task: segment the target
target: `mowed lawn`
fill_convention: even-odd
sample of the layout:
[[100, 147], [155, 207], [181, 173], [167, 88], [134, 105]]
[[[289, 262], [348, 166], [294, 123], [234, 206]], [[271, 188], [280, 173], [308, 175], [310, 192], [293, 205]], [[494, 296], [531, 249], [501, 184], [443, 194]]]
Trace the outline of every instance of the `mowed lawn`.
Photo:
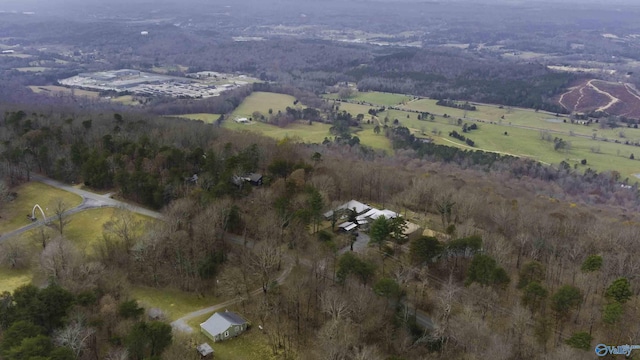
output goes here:
[[[31, 220], [26, 215], [31, 213], [35, 204], [39, 204], [45, 212], [45, 216], [52, 216], [54, 207], [59, 198], [70, 208], [78, 206], [83, 201], [80, 196], [37, 182], [29, 182], [12, 190], [18, 194], [15, 200], [4, 204], [0, 210], [0, 234], [31, 224]], [[38, 213], [36, 217], [42, 217]]]
[[[208, 342], [214, 350], [216, 359], [225, 360], [275, 360], [279, 358], [273, 354], [269, 345], [267, 335], [258, 329], [258, 324], [253, 323], [250, 329], [235, 338], [220, 342], [213, 343], [209, 338], [202, 334], [199, 325], [210, 317], [214, 313], [210, 313], [193, 319], [187, 323], [195, 330], [193, 336], [197, 344]], [[235, 311], [243, 316], [242, 308], [235, 309], [232, 307], [229, 311]], [[251, 324], [253, 319], [247, 319]]]
[[211, 294], [204, 295], [204, 296], [169, 288], [161, 288], [163, 289], [141, 286], [134, 286], [130, 291], [130, 297], [137, 300], [141, 306], [148, 308], [160, 308], [171, 322], [191, 312], [214, 305], [222, 301]]
[[293, 103], [297, 100], [292, 96], [281, 94], [265, 92], [254, 92], [244, 100], [242, 104], [231, 114], [235, 117], [252, 117], [252, 114], [257, 111], [265, 116], [269, 116], [269, 109], [271, 109], [273, 114], [277, 114], [278, 111], [285, 112], [287, 107], [304, 107], [299, 103], [296, 105]]
[[[403, 103], [407, 102], [414, 97], [402, 94], [398, 94], [382, 92], [370, 91], [372, 92], [359, 92], [354, 96], [346, 99], [352, 101], [358, 101], [384, 106], [394, 106]], [[340, 98], [338, 94], [330, 94], [325, 97], [328, 99], [338, 99]]]
[[[64, 231], [64, 235], [75, 244], [77, 248], [89, 255], [95, 254], [96, 248], [102, 238], [104, 226], [107, 222], [111, 221], [117, 217], [119, 212], [124, 211], [116, 208], [97, 208], [83, 211], [68, 217], [69, 222]], [[144, 231], [146, 225], [152, 223], [156, 220], [137, 214], [130, 214], [140, 223], [139, 230], [140, 232]]]

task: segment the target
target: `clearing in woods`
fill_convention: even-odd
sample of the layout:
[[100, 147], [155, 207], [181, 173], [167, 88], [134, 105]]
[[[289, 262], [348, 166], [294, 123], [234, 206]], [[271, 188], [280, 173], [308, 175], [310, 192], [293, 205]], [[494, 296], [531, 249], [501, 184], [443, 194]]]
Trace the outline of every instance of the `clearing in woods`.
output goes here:
[[[39, 204], [45, 212], [46, 217], [54, 216], [54, 207], [59, 199], [63, 201], [68, 208], [72, 208], [77, 206], [83, 201], [80, 196], [37, 182], [30, 182], [19, 186], [13, 190], [17, 195], [14, 200], [4, 204], [0, 210], [0, 234], [31, 224], [31, 220], [26, 215], [31, 213], [35, 204]], [[37, 217], [41, 217], [38, 213]]]

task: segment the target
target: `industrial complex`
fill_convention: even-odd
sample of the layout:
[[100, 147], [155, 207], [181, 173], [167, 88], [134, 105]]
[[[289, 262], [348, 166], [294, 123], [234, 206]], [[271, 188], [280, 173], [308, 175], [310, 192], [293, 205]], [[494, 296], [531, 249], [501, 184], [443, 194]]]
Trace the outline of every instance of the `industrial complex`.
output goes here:
[[229, 75], [210, 71], [190, 74], [185, 77], [181, 77], [150, 73], [128, 69], [90, 73], [84, 73], [59, 81], [60, 85], [88, 90], [111, 91], [146, 96], [168, 96], [178, 98], [205, 98], [217, 96], [224, 91], [250, 84], [250, 79], [243, 75]]

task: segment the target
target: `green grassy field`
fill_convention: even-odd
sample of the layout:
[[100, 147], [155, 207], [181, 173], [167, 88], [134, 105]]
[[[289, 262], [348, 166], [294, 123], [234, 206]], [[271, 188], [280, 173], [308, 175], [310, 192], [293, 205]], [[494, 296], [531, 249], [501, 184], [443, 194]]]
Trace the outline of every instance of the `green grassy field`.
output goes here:
[[230, 120], [224, 122], [223, 127], [231, 130], [240, 131], [246, 131], [257, 132], [276, 139], [281, 139], [286, 137], [293, 138], [299, 138], [302, 142], [315, 143], [321, 143], [325, 137], [330, 137], [332, 136], [329, 131], [330, 126], [327, 124], [315, 122], [311, 125], [309, 125], [305, 122], [294, 123], [284, 128], [259, 122], [253, 122], [250, 124], [240, 124]]
[[33, 275], [32, 271], [28, 269], [22, 270], [12, 270], [0, 267], [0, 293], [6, 292], [11, 292], [20, 286], [29, 284], [32, 281]]
[[[114, 215], [121, 210], [114, 208], [98, 208], [83, 211], [73, 215], [68, 218], [69, 222], [64, 231], [64, 235], [76, 245], [78, 249], [83, 251], [90, 256], [95, 253], [95, 247], [101, 239], [104, 227], [106, 223], [113, 219]], [[133, 214], [135, 220], [142, 222], [141, 231], [144, 229], [144, 222], [153, 222], [154, 220], [137, 214]]]
[[196, 113], [198, 114], [188, 114], [182, 115], [179, 117], [195, 120], [199, 120], [204, 122], [210, 124], [214, 122], [219, 119], [220, 115], [221, 114], [200, 113]]
[[[371, 91], [373, 92], [359, 92], [354, 96], [348, 99], [351, 101], [360, 101], [378, 105], [387, 106], [394, 106], [408, 101], [412, 99], [412, 97], [406, 95]], [[330, 94], [325, 97], [331, 99], [339, 99], [338, 94]]]
[[[208, 319], [214, 313], [210, 313], [203, 316], [192, 319], [187, 323], [197, 332], [193, 335], [198, 343], [208, 342], [213, 348], [215, 352], [215, 358], [222, 360], [275, 360], [279, 357], [274, 356], [269, 345], [267, 336], [259, 330], [255, 323], [249, 330], [237, 337], [226, 341], [214, 343], [208, 338], [200, 332], [200, 324]], [[238, 309], [229, 308], [229, 310], [237, 311], [241, 314], [243, 313]]]
[[131, 288], [131, 297], [137, 300], [142, 307], [149, 308], [157, 308], [162, 309], [169, 320], [173, 321], [189, 313], [215, 304], [221, 301], [212, 295], [200, 296], [193, 293], [187, 293], [179, 290], [166, 288], [161, 289], [139, 286]]
[[[461, 126], [456, 125], [459, 117], [466, 124], [477, 123], [480, 129], [464, 135], [475, 141], [475, 149], [498, 152], [531, 158], [546, 163], [557, 164], [563, 160], [580, 170], [591, 168], [599, 171], [616, 170], [634, 182], [636, 178], [632, 175], [640, 173], [640, 161], [628, 159], [632, 153], [637, 158], [640, 153], [640, 148], [622, 144], [625, 140], [640, 141], [640, 129], [627, 128], [609, 129], [599, 129], [598, 124], [586, 125], [571, 124], [568, 118], [547, 113], [524, 109], [475, 104], [477, 111], [467, 111], [436, 105], [436, 100], [420, 99], [400, 107], [404, 109], [433, 113], [439, 115], [447, 114], [451, 117], [435, 116], [434, 121], [417, 120], [417, 113], [397, 110], [388, 110], [378, 114], [377, 119], [383, 125], [385, 117], [389, 119], [388, 125], [392, 126], [396, 118], [402, 126], [407, 127], [418, 136], [433, 137], [436, 143], [470, 149], [466, 144], [447, 135], [454, 130], [461, 132]], [[571, 148], [567, 151], [555, 151], [553, 142], [541, 140], [541, 131], [549, 130], [552, 137], [558, 137], [571, 143]], [[369, 106], [346, 103], [340, 103], [340, 108], [349, 112], [354, 116], [360, 113], [366, 114], [365, 119], [372, 118], [367, 113]], [[371, 136], [360, 137], [363, 143], [382, 140]], [[590, 138], [595, 133], [598, 138], [608, 138], [607, 142]], [[587, 160], [587, 166], [579, 165], [582, 158]], [[621, 143], [616, 144], [616, 138]]]
[[49, 216], [53, 214], [53, 206], [58, 199], [62, 199], [68, 207], [74, 207], [79, 205], [82, 201], [81, 197], [71, 193], [37, 182], [32, 182], [22, 185], [13, 190], [18, 194], [15, 200], [3, 205], [0, 211], [0, 233], [4, 233], [31, 224], [31, 220], [26, 217], [26, 214], [31, 214], [32, 209], [35, 204], [39, 204], [45, 210], [45, 215]]
[[287, 107], [292, 107], [301, 106], [300, 104], [296, 105], [293, 104], [296, 99], [291, 96], [282, 94], [262, 92], [254, 92], [244, 100], [242, 104], [232, 113], [233, 117], [252, 117], [253, 112], [257, 111], [266, 116], [267, 116], [270, 108], [275, 115], [279, 111], [285, 112]]

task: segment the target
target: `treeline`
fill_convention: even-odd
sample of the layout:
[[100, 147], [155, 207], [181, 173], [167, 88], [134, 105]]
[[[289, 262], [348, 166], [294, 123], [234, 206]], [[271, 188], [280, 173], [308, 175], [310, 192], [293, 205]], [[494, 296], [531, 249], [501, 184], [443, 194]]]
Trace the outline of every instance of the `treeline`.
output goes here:
[[13, 293], [5, 292], [0, 295], [0, 353], [1, 359], [10, 360], [37, 359], [64, 360], [91, 359], [119, 359], [126, 358], [136, 360], [149, 359], [153, 358], [158, 359], [172, 342], [172, 330], [169, 324], [159, 321], [145, 321], [145, 309], [139, 307], [135, 300], [115, 299], [101, 284], [74, 294], [55, 283], [51, 283], [41, 289], [30, 284], [17, 288]]
[[473, 105], [469, 104], [468, 102], [462, 103], [463, 104], [447, 99], [441, 99], [436, 102], [436, 105], [444, 106], [459, 109], [470, 111], [475, 111], [478, 109]]
[[239, 135], [236, 143], [232, 145], [235, 136], [230, 136], [228, 141], [220, 142], [216, 150], [206, 147], [221, 136], [221, 129], [185, 120], [157, 118], [152, 121], [147, 117], [129, 114], [122, 115], [117, 113], [110, 118], [98, 114], [94, 117], [69, 118], [56, 124], [44, 116], [17, 111], [5, 114], [1, 134], [3, 139], [13, 139], [5, 142], [2, 148], [2, 173], [11, 185], [29, 179], [31, 172], [36, 171], [64, 182], [83, 182], [94, 189], [108, 189], [116, 187], [124, 197], [157, 209], [177, 198], [188, 188], [196, 185], [192, 175], [197, 174], [197, 184], [205, 191], [203, 196], [210, 197], [233, 194], [241, 194], [244, 190], [230, 182], [234, 175], [240, 176], [264, 168], [264, 149]]

